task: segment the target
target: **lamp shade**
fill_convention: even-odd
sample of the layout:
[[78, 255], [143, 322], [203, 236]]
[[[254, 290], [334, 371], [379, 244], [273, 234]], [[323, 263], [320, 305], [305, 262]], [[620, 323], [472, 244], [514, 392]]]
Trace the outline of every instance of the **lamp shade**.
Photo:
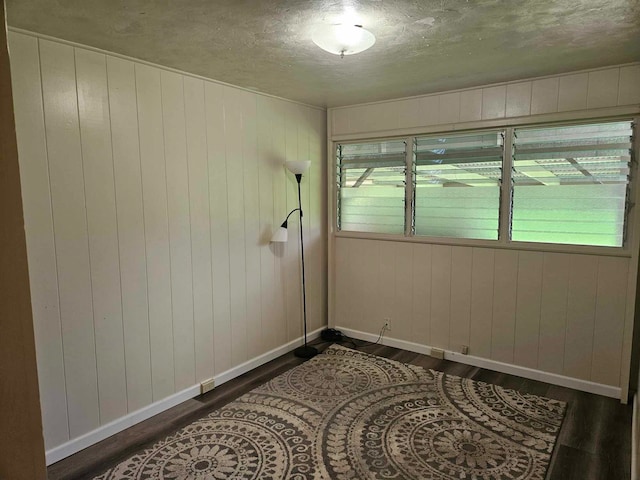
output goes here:
[[272, 244], [273, 243], [283, 243], [288, 241], [288, 232], [287, 228], [280, 226], [274, 233], [271, 239]]
[[332, 25], [320, 25], [312, 34], [312, 41], [320, 48], [330, 53], [342, 56], [359, 53], [373, 46], [375, 42], [375, 36], [370, 32], [359, 25], [338, 24]]
[[288, 161], [285, 163], [286, 167], [291, 173], [296, 174], [304, 174], [309, 168], [312, 161], [306, 160], [304, 161]]

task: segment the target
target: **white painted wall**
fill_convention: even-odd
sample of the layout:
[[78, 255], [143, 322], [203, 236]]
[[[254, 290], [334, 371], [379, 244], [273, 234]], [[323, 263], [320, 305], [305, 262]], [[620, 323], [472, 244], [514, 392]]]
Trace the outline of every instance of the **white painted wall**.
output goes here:
[[[326, 112], [131, 60], [12, 31], [9, 38], [41, 396], [46, 446], [49, 450], [299, 338], [302, 332], [299, 249], [295, 234], [284, 248], [269, 245], [271, 233], [298, 202], [294, 178], [284, 170], [284, 160], [311, 159], [312, 166], [302, 185], [305, 220], [309, 329], [317, 329], [326, 322], [324, 176]], [[291, 217], [291, 232], [297, 232], [298, 219]]]
[[[329, 324], [375, 335], [380, 331], [386, 316], [392, 319], [392, 330], [386, 334], [390, 338], [457, 352], [462, 345], [468, 345], [471, 356], [580, 380], [587, 390], [603, 391], [584, 382], [590, 382], [617, 388], [626, 402], [629, 378], [639, 239], [637, 208], [633, 211], [628, 246], [617, 255], [598, 249], [529, 245], [525, 247], [518, 243], [443, 239], [335, 232], [335, 184], [329, 183]], [[640, 63], [396, 100], [329, 109], [328, 151], [333, 152], [335, 141], [355, 140], [556, 121], [638, 115], [640, 111]], [[334, 178], [334, 158], [329, 159], [329, 177]]]
[[335, 325], [373, 334], [380, 330], [385, 318], [392, 318], [392, 328], [387, 337], [458, 352], [463, 344], [469, 346], [469, 355], [607, 385], [619, 387], [629, 258], [429, 244], [337, 237], [335, 247], [336, 304]]
[[505, 125], [504, 120], [509, 118], [509, 124], [528, 123], [540, 116], [555, 115], [556, 120], [580, 118], [587, 114], [592, 117], [605, 116], [626, 111], [637, 112], [640, 101], [640, 63], [546, 77], [395, 100], [328, 109], [331, 128], [329, 135], [331, 139], [366, 138], [378, 135], [396, 135], [475, 128], [488, 125]]

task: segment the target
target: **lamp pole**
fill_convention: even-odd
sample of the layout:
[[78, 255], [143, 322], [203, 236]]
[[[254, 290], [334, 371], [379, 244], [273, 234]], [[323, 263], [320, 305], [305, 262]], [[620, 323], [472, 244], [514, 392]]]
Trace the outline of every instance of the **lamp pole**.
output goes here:
[[316, 349], [307, 345], [307, 324], [306, 301], [306, 287], [305, 264], [303, 232], [303, 227], [302, 223], [303, 219], [303, 212], [301, 202], [301, 184], [302, 174], [296, 172], [295, 176], [297, 181], [298, 193], [298, 197], [300, 217], [300, 222], [299, 229], [301, 250], [302, 272], [302, 283], [303, 305], [303, 316], [304, 338], [304, 345], [295, 349], [293, 354], [301, 358], [310, 358], [314, 356], [318, 353]]
[[303, 313], [304, 344], [294, 350], [295, 356], [302, 358], [310, 358], [318, 354], [317, 348], [308, 345], [307, 338], [307, 322], [306, 299], [306, 282], [305, 267], [304, 244], [303, 227], [302, 223], [303, 219], [303, 215], [301, 199], [301, 182], [303, 173], [309, 169], [311, 162], [307, 161], [286, 161], [286, 168], [295, 175], [298, 191], [298, 207], [290, 211], [285, 220], [273, 235], [270, 242], [287, 242], [288, 234], [287, 236], [288, 219], [294, 212], [298, 211], [300, 215], [300, 221], [299, 232], [301, 253], [302, 271], [302, 291]]

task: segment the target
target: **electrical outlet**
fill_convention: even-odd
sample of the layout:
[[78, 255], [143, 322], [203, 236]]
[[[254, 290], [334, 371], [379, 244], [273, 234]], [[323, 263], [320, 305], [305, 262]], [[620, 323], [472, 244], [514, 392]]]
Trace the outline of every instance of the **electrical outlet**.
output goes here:
[[430, 355], [431, 356], [438, 359], [444, 359], [444, 350], [436, 348], [431, 348]]
[[200, 382], [200, 387], [201, 394], [204, 394], [214, 389], [215, 385], [215, 381], [212, 377], [211, 379], [210, 379]]
[[462, 345], [460, 349], [460, 353], [466, 355], [468, 354], [469, 348], [467, 345]]
[[383, 325], [385, 330], [387, 331], [391, 331], [391, 319], [389, 318], [384, 318], [384, 325]]

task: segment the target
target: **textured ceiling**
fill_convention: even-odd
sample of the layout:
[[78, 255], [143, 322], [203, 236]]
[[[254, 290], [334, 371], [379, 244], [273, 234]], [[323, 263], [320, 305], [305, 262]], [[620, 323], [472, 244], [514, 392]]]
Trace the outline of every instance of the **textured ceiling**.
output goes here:
[[[389, 0], [367, 1], [289, 0], [6, 0], [9, 25], [149, 61], [236, 85], [319, 106], [336, 106], [413, 95], [640, 60], [640, 0]], [[357, 21], [376, 35], [378, 41], [369, 51], [343, 58], [321, 51], [310, 39], [311, 31], [320, 23], [337, 23], [345, 12], [355, 12]]]

